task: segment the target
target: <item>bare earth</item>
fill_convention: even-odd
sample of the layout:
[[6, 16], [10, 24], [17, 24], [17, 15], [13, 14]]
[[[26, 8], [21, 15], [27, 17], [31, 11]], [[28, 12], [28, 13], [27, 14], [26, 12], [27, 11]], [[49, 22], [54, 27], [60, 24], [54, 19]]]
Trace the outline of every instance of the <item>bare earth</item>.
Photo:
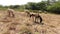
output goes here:
[[32, 19], [32, 18], [27, 17], [25, 13], [23, 12], [14, 12], [15, 14], [15, 18], [7, 17], [6, 18], [7, 13], [2, 11], [0, 11], [0, 34], [21, 34], [25, 32], [25, 31], [29, 32], [28, 31], [32, 33], [33, 34], [60, 34], [60, 15], [52, 14], [46, 14], [42, 13], [40, 14], [43, 19], [43, 21], [44, 25], [34, 23]]

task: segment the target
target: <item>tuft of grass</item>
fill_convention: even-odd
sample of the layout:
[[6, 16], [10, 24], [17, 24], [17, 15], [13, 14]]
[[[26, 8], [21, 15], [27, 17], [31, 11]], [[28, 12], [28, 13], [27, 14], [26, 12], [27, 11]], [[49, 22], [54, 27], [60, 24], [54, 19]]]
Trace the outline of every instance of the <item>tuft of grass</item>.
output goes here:
[[2, 33], [4, 34], [10, 34], [10, 32], [8, 31], [6, 32]]
[[39, 32], [35, 32], [35, 34], [41, 34]]
[[50, 25], [50, 27], [55, 28], [55, 26], [54, 25]]
[[20, 25], [19, 34], [24, 34], [24, 33], [28, 34], [32, 34], [33, 33], [33, 29], [25, 25]]

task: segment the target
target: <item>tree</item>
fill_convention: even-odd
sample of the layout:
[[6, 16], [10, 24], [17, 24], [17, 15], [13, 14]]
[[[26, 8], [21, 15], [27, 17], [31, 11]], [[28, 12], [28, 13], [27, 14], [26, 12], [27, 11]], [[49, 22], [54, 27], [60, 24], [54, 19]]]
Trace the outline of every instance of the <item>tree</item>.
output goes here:
[[38, 3], [37, 4], [37, 5], [40, 11], [41, 10], [46, 10], [46, 8], [47, 4], [46, 6], [47, 3], [43, 1]]
[[10, 5], [9, 8], [16, 9], [20, 8], [20, 5]]
[[26, 9], [37, 10], [45, 10], [46, 6], [46, 2], [42, 2], [44, 1], [37, 3], [30, 2], [26, 5], [25, 6]]
[[36, 3], [30, 2], [29, 1], [27, 5], [25, 5], [26, 9], [36, 10]]
[[48, 6], [47, 9], [49, 12], [54, 13], [60, 14], [60, 2], [58, 2], [52, 5], [53, 6]]

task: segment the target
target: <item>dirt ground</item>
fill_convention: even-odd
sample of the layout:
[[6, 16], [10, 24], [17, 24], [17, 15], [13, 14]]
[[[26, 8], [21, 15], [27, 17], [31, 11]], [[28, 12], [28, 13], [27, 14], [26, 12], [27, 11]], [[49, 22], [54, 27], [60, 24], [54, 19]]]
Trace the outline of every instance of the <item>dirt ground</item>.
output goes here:
[[43, 19], [43, 23], [45, 23], [43, 25], [34, 23], [32, 19], [33, 18], [30, 18], [27, 16], [26, 15], [24, 12], [13, 12], [15, 13], [15, 17], [14, 18], [8, 17], [7, 18], [7, 14], [6, 11], [0, 11], [0, 34], [60, 34], [60, 15], [52, 14], [47, 14], [49, 13], [46, 14], [42, 13], [40, 14]]

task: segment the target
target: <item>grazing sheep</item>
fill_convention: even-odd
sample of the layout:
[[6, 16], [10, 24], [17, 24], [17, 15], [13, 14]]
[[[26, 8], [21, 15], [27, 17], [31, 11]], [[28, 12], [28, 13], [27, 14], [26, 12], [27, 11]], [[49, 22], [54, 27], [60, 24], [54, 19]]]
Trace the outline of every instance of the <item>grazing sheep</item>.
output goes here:
[[[30, 11], [25, 11], [28, 17], [32, 18], [36, 24], [37, 21], [38, 23], [42, 24], [42, 18], [40, 14], [39, 16], [39, 13], [34, 14], [29, 12]], [[39, 19], [39, 23], [38, 21]]]
[[[30, 14], [30, 18], [31, 16], [34, 20], [36, 24], [37, 21], [38, 23], [42, 23], [42, 17], [38, 14]], [[38, 18], [39, 20], [41, 22], [38, 22]]]
[[7, 10], [8, 16], [9, 17], [15, 17], [14, 12], [13, 14], [14, 10], [13, 9], [9, 9]]
[[25, 10], [26, 15], [29, 16], [30, 14], [29, 10]]
[[42, 17], [38, 14], [36, 15], [35, 16], [35, 21], [36, 23], [38, 18], [39, 19], [41, 24], [42, 22]]

